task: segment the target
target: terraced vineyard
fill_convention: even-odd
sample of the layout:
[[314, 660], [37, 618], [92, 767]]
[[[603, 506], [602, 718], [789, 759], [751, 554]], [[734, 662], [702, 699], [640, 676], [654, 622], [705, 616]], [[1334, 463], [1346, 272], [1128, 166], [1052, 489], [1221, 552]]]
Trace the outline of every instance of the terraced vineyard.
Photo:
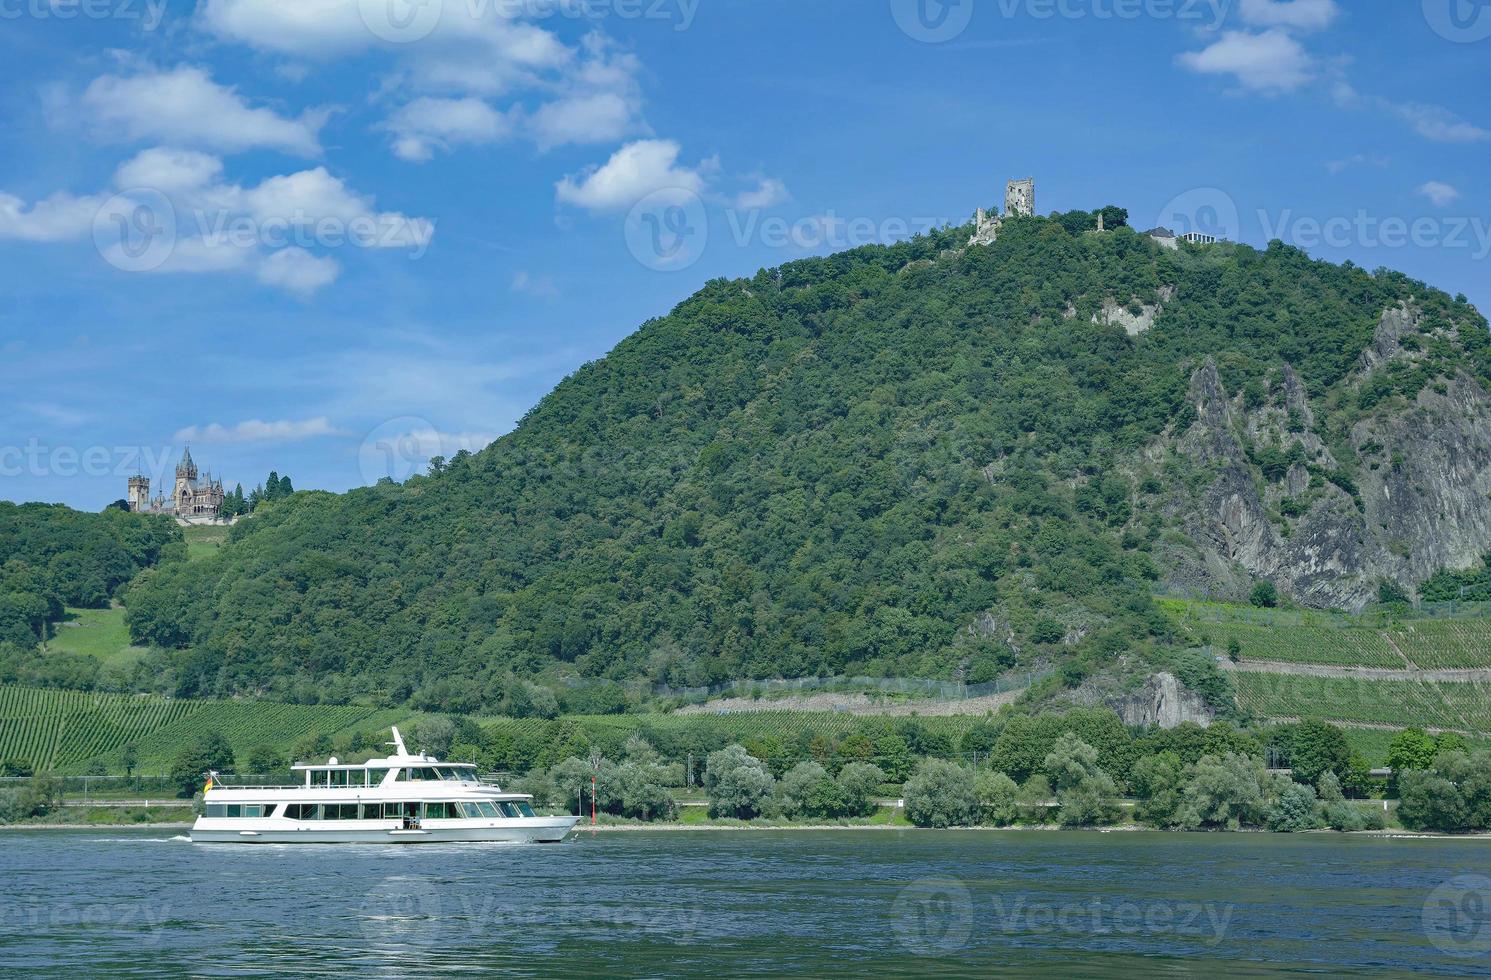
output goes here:
[[0, 686], [0, 758], [26, 760], [37, 768], [64, 770], [184, 719], [199, 709], [201, 703], [160, 698], [94, 694], [82, 692]]
[[1376, 617], [1302, 611], [1266, 610], [1222, 604], [1166, 599], [1159, 602], [1182, 633], [1197, 643], [1207, 642], [1221, 651], [1236, 639], [1242, 660], [1395, 669], [1458, 669], [1491, 668], [1491, 618], [1380, 620]]
[[1414, 725], [1491, 734], [1491, 685], [1476, 683], [1423, 682], [1390, 680], [1365, 680], [1241, 672], [1231, 675], [1240, 705], [1265, 718], [1311, 718], [1359, 724], [1376, 724], [1398, 728]]
[[90, 760], [99, 759], [118, 770], [120, 749], [128, 742], [135, 742], [140, 773], [165, 773], [180, 747], [208, 728], [222, 732], [240, 756], [264, 743], [286, 751], [303, 737], [324, 734], [334, 737], [351, 730], [375, 731], [417, 720], [419, 714], [405, 709], [383, 710], [360, 706], [341, 707], [290, 705], [267, 702], [179, 700], [162, 697], [91, 693], [0, 686], [0, 759], [23, 759], [37, 769], [67, 773], [81, 771]]

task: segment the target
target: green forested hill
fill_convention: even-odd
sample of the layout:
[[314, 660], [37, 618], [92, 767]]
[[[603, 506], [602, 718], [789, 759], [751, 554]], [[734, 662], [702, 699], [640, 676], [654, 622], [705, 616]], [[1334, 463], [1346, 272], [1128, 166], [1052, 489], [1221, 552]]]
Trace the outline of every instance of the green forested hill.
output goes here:
[[162, 560], [185, 556], [181, 533], [169, 519], [109, 509], [100, 514], [79, 512], [60, 505], [28, 504], [19, 506], [0, 500], [0, 682], [60, 683], [66, 686], [90, 686], [100, 666], [96, 660], [47, 656], [34, 650], [51, 635], [54, 625], [64, 617], [66, 607], [104, 609], [137, 572]]
[[[338, 495], [301, 494], [263, 509], [214, 557], [144, 572], [126, 598], [135, 640], [183, 649], [169, 665], [184, 696], [249, 692], [332, 700], [375, 694], [442, 710], [498, 707], [520, 677], [574, 675], [700, 684], [736, 677], [860, 673], [991, 679], [1005, 669], [1065, 661], [1069, 673], [1172, 643], [1172, 627], [1149, 598], [1159, 572], [1150, 553], [1168, 528], [1156, 500], [1175, 473], [1140, 476], [1130, 463], [1161, 434], [1195, 419], [1186, 394], [1193, 371], [1211, 357], [1227, 390], [1247, 399], [1270, 389], [1282, 364], [1293, 365], [1330, 433], [1386, 399], [1406, 399], [1444, 373], [1490, 377], [1485, 320], [1469, 306], [1397, 274], [1324, 264], [1280, 243], [1263, 252], [1230, 244], [1168, 252], [1133, 231], [1072, 235], [1056, 220], [1009, 220], [995, 246], [964, 249], [967, 228], [803, 262], [707, 287], [562, 383], [508, 436], [477, 456], [459, 455], [429, 475]], [[1439, 335], [1424, 357], [1359, 399], [1348, 376], [1385, 310], [1412, 301]], [[1093, 321], [1100, 309], [1163, 303], [1164, 312], [1142, 337]]]

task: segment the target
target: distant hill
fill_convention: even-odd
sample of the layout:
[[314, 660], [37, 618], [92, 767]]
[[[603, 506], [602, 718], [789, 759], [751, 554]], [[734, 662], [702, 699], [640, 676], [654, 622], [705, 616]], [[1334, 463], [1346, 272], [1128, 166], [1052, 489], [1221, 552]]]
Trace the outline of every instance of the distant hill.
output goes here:
[[524, 679], [574, 676], [698, 685], [739, 677], [869, 674], [989, 680], [1007, 671], [1059, 666], [1068, 685], [1117, 663], [1146, 665], [1191, 642], [1154, 604], [1156, 591], [1244, 601], [1263, 581], [1285, 602], [1358, 609], [1385, 589], [1405, 596], [1441, 568], [1471, 568], [1491, 545], [1491, 333], [1473, 307], [1396, 273], [1323, 263], [1278, 242], [1263, 251], [1230, 244], [1167, 250], [1130, 229], [1088, 234], [1045, 218], [1011, 218], [993, 246], [967, 247], [969, 227], [787, 265], [744, 280], [718, 280], [559, 385], [509, 435], [478, 455], [460, 454], [434, 474], [337, 495], [304, 493], [261, 509], [215, 556], [145, 571], [126, 597], [135, 641], [180, 649], [167, 663], [183, 696], [262, 693], [298, 700], [382, 699], [442, 710], [495, 710], [522, 696]]

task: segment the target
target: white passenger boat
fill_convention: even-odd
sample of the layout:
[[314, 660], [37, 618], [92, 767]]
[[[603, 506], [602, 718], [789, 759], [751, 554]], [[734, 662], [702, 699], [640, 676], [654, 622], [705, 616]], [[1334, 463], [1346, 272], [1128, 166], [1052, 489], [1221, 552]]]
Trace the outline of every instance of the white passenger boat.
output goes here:
[[409, 753], [397, 728], [392, 729], [396, 755], [347, 766], [332, 758], [324, 765], [296, 765], [291, 768], [304, 779], [291, 786], [243, 787], [219, 785], [213, 773], [204, 795], [204, 810], [189, 834], [193, 842], [274, 843], [430, 843], [477, 842], [547, 843], [562, 842], [580, 819], [574, 816], [544, 817], [535, 814], [528, 795], [503, 792], [499, 786], [479, 778], [474, 766], [441, 762], [427, 755]]

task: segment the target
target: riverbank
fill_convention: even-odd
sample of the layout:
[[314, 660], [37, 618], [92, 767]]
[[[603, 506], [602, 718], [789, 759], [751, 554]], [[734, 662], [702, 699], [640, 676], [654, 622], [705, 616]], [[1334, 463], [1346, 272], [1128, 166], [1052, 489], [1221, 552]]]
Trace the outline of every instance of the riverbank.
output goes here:
[[[1048, 824], [1040, 825], [987, 826], [940, 828], [944, 831], [966, 833], [990, 832], [997, 833], [1052, 832], [1057, 833], [1149, 833], [1215, 835], [1328, 836], [1370, 837], [1390, 839], [1441, 840], [1491, 840], [1491, 832], [1460, 835], [1413, 831], [1400, 828], [1344, 832], [1327, 829], [1318, 829], [1287, 834], [1260, 828], [1237, 830], [1213, 829], [1185, 831], [1164, 829], [1135, 824], [1083, 828]], [[758, 822], [683, 823], [674, 822], [581, 824], [574, 833], [681, 832], [842, 832], [925, 832], [933, 830], [908, 824], [809, 824]], [[0, 832], [50, 830], [70, 831], [89, 830], [103, 831], [152, 830], [190, 832], [191, 822], [169, 823], [124, 824], [26, 823], [0, 825]]]

